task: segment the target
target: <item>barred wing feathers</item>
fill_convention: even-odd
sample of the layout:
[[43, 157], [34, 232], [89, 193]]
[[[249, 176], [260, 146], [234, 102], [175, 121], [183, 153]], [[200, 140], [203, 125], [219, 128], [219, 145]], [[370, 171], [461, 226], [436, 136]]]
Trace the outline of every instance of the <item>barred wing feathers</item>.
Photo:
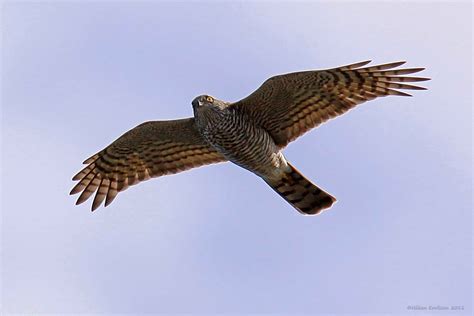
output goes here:
[[371, 61], [366, 61], [327, 70], [296, 72], [272, 77], [263, 83], [257, 90], [247, 97], [231, 105], [237, 110], [246, 115], [268, 131], [279, 146], [284, 147], [290, 142], [311, 129], [328, 120], [343, 114], [357, 105], [376, 98], [390, 95], [403, 96], [411, 96], [409, 94], [398, 90], [425, 90], [426, 88], [404, 83], [429, 80], [429, 78], [404, 76], [424, 70], [424, 68], [393, 69], [404, 64], [406, 62], [395, 62], [376, 66], [364, 67]]
[[130, 186], [153, 177], [176, 173], [196, 167], [208, 164], [226, 161], [224, 157], [210, 146], [206, 142], [197, 131], [193, 118], [179, 120], [146, 122], [127, 132], [107, 147], [83, 162], [88, 165], [74, 176], [73, 180], [78, 181], [70, 194], [81, 193], [76, 204], [83, 203], [95, 193], [92, 205], [92, 210], [96, 210], [105, 199], [105, 206], [109, 205], [115, 198], [117, 194]]

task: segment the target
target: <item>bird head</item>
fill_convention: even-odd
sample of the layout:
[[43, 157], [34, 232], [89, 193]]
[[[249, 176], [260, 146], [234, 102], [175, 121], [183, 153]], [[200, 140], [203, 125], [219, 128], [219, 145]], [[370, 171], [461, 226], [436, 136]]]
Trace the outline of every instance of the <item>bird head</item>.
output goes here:
[[197, 97], [192, 101], [192, 105], [195, 111], [196, 109], [207, 107], [211, 107], [215, 106], [215, 101], [216, 101], [212, 96], [206, 95], [201, 95]]
[[192, 102], [193, 109], [195, 118], [198, 118], [215, 119], [225, 113], [228, 107], [229, 103], [216, 99], [211, 96], [207, 95], [202, 95], [195, 98]]

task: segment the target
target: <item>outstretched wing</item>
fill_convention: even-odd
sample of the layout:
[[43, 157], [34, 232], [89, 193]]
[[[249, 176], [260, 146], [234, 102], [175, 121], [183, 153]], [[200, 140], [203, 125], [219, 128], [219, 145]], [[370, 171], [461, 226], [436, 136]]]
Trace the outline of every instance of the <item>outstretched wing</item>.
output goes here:
[[389, 95], [411, 96], [404, 92], [398, 91], [398, 89], [424, 90], [427, 88], [401, 83], [405, 82], [415, 82], [429, 80], [428, 78], [402, 76], [418, 72], [425, 68], [415, 68], [392, 70], [406, 62], [398, 62], [362, 68], [371, 61], [362, 62], [327, 70], [298, 72], [275, 76], [268, 79], [257, 90], [247, 97], [231, 105], [238, 111], [246, 115], [268, 131], [279, 146], [284, 147], [290, 142], [311, 129], [330, 119], [342, 114], [359, 104], [372, 99]]
[[180, 172], [197, 166], [225, 161], [224, 157], [210, 146], [201, 136], [197, 130], [193, 118], [179, 120], [146, 122], [127, 132], [106, 148], [84, 161], [87, 166], [74, 176], [73, 180], [79, 181], [72, 190], [70, 194], [82, 192], [78, 199], [76, 205], [85, 201], [96, 191], [92, 206], [93, 211], [105, 200], [105, 206], [109, 205], [119, 192], [130, 186], [153, 177]]

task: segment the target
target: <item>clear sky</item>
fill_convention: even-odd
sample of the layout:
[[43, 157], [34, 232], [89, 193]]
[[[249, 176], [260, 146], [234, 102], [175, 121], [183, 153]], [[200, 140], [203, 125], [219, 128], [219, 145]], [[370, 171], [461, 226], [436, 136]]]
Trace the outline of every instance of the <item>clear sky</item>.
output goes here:
[[[464, 306], [453, 315], [470, 315], [472, 311], [472, 38], [472, 4], [468, 2], [320, 2], [316, 3], [246, 2], [90, 2], [7, 3], [2, 6], [2, 200], [2, 309], [4, 313], [89, 313], [93, 314], [186, 313], [279, 313], [284, 315], [337, 313], [416, 314], [406, 306]], [[90, 213], [90, 202], [78, 207], [68, 194], [73, 184], [71, 177], [82, 167], [81, 162], [142, 121], [192, 116], [191, 100], [203, 92], [231, 102], [249, 94], [271, 75], [300, 70], [329, 68], [368, 59], [378, 63], [407, 60], [407, 67], [426, 67], [428, 91], [415, 91], [413, 98], [389, 97], [370, 102], [300, 138], [285, 150], [286, 157], [304, 174], [339, 199], [337, 205], [318, 217], [303, 217], [255, 175], [227, 162], [149, 181], [122, 192], [110, 206]]]

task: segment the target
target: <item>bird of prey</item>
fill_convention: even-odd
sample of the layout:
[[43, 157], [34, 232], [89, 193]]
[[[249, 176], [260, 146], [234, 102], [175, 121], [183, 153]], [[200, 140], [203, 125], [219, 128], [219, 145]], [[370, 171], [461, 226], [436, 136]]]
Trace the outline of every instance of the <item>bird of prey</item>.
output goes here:
[[118, 193], [139, 182], [150, 178], [179, 172], [204, 165], [229, 161], [256, 174], [300, 213], [306, 215], [314, 215], [332, 206], [336, 199], [307, 179], [287, 160], [282, 151], [288, 144], [306, 132], [328, 120], [339, 116], [363, 102], [390, 95], [401, 96], [411, 96], [400, 89], [423, 90], [427, 88], [404, 83], [429, 80], [429, 78], [406, 76], [424, 70], [420, 68], [394, 69], [406, 62], [398, 62], [366, 67], [370, 60], [330, 69], [298, 72], [274, 76], [268, 79], [255, 91], [243, 99], [234, 103], [222, 101], [208, 95], [197, 96], [192, 102], [194, 117], [174, 120], [145, 122], [127, 132], [105, 148], [83, 162], [88, 165], [73, 177], [77, 182], [70, 194], [81, 193], [76, 204], [84, 203], [95, 191], [92, 207], [93, 212], [105, 199], [105, 206], [109, 205]]

